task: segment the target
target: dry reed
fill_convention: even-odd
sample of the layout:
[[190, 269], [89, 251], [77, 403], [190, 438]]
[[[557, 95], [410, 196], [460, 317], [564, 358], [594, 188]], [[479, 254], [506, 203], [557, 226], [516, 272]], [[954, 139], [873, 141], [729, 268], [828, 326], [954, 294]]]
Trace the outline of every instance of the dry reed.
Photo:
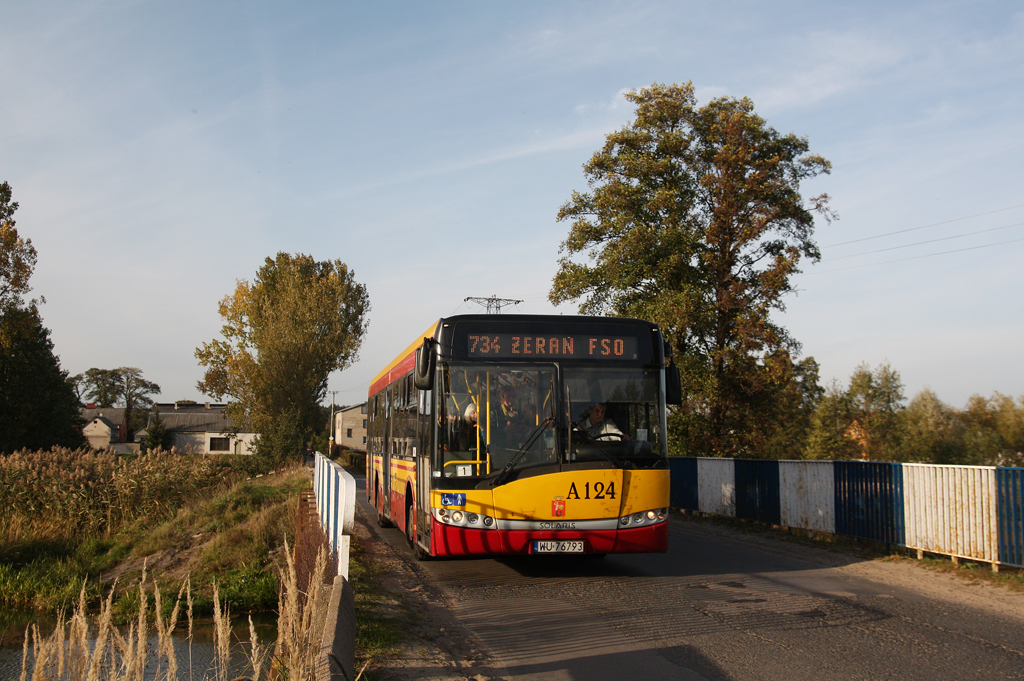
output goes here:
[[0, 535], [0, 542], [12, 544], [28, 541], [74, 539], [84, 532], [109, 534], [128, 523], [140, 518], [166, 517], [174, 513], [185, 501], [222, 484], [224, 474], [214, 458], [205, 456], [163, 451], [155, 451], [136, 457], [120, 457], [110, 452], [56, 448], [49, 451], [32, 452], [25, 450], [0, 458]]
[[[166, 619], [161, 615], [163, 598], [158, 585], [153, 586], [155, 645], [149, 645], [149, 594], [145, 586], [147, 576], [144, 568], [139, 585], [139, 614], [124, 633], [113, 625], [113, 589], [102, 603], [92, 625], [88, 616], [84, 587], [69, 619], [61, 612], [52, 634], [44, 637], [36, 624], [29, 627], [25, 634], [20, 681], [143, 681], [147, 665], [154, 670], [147, 675], [153, 681], [178, 681], [180, 677], [173, 635], [181, 614], [180, 608], [184, 594], [190, 659], [188, 679], [195, 679], [191, 661], [193, 622], [191, 585], [188, 579], [178, 592], [173, 609]], [[246, 657], [251, 681], [263, 681], [274, 675], [294, 681], [313, 681], [325, 616], [327, 591], [323, 585], [328, 560], [326, 550], [320, 548], [308, 593], [299, 592], [294, 560], [286, 549], [286, 565], [280, 568], [278, 636], [271, 655], [271, 647], [259, 643], [253, 620], [249, 617], [250, 644]], [[218, 587], [214, 583], [214, 668], [205, 671], [201, 678], [207, 681], [229, 681], [231, 669], [231, 639], [230, 612], [221, 603]]]
[[322, 546], [318, 552], [314, 569], [305, 593], [299, 590], [297, 573], [293, 558], [285, 541], [286, 566], [281, 569], [281, 587], [279, 604], [278, 639], [277, 655], [282, 669], [287, 671], [286, 677], [291, 681], [313, 681], [315, 677], [315, 667], [318, 656], [326, 611], [326, 591], [323, 587], [328, 560], [326, 547]]

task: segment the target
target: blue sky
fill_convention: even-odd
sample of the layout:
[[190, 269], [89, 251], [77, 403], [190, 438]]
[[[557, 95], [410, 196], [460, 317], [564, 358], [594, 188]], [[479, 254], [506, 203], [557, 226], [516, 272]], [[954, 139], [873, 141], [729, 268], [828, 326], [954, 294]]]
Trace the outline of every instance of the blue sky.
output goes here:
[[559, 206], [586, 184], [580, 167], [633, 113], [621, 93], [655, 83], [694, 82], [701, 105], [716, 96], [749, 96], [770, 126], [809, 138], [811, 149], [833, 162], [833, 173], [805, 184], [805, 197], [827, 191], [841, 220], [817, 227], [824, 260], [807, 267], [779, 320], [821, 364], [822, 382], [845, 381], [859, 364], [889, 362], [903, 377], [908, 398], [927, 386], [958, 408], [974, 393], [1024, 395], [1024, 169], [1024, 10], [1014, 3], [627, 2], [245, 3], [99, 1], [71, 3], [4, 2], [0, 30], [0, 177], [14, 188], [18, 228], [39, 250], [33, 295], [46, 297], [43, 314], [63, 366], [74, 374], [92, 367], [136, 366], [164, 389], [158, 400], [207, 399], [194, 388], [202, 373], [192, 352], [220, 332], [216, 303], [278, 250], [345, 261], [368, 288], [373, 310], [359, 361], [329, 381], [341, 404], [362, 401], [371, 377], [435, 318], [480, 309], [462, 302], [469, 295], [522, 299], [521, 313], [574, 312], [545, 301], [568, 226], [554, 220]]

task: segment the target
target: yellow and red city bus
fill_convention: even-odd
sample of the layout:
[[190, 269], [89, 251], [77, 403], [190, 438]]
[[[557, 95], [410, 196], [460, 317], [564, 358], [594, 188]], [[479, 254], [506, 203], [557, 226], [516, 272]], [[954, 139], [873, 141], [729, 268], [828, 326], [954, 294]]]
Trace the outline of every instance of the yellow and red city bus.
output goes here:
[[396, 357], [371, 383], [368, 400], [367, 494], [381, 524], [402, 526], [418, 557], [509, 554], [665, 552], [668, 539], [669, 473], [667, 461], [666, 402], [679, 403], [679, 373], [670, 363], [671, 350], [655, 323], [626, 318], [517, 315], [462, 315], [439, 320]]

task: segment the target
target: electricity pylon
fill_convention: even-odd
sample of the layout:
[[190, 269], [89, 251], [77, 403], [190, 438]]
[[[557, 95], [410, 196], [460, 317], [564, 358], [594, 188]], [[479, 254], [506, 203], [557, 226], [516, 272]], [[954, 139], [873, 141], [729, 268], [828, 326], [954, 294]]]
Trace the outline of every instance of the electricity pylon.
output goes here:
[[463, 302], [472, 302], [481, 305], [486, 306], [487, 314], [500, 314], [501, 308], [509, 305], [522, 303], [522, 300], [504, 299], [492, 295], [490, 298], [474, 297], [466, 297]]

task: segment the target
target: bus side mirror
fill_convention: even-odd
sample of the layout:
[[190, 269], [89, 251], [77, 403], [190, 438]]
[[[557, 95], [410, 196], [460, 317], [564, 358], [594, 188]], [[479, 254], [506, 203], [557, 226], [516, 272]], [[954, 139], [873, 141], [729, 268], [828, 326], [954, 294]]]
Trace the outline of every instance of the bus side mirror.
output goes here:
[[431, 390], [433, 385], [436, 362], [436, 354], [434, 351], [436, 344], [436, 340], [429, 338], [424, 338], [422, 346], [416, 350], [414, 376], [414, 384], [417, 389], [427, 391]]
[[667, 367], [665, 372], [666, 386], [666, 403], [672, 405], [678, 405], [682, 404], [682, 399], [681, 378], [679, 369], [674, 363]]
[[667, 365], [665, 373], [666, 385], [666, 403], [672, 405], [678, 405], [682, 404], [681, 374], [678, 368], [673, 361], [673, 349], [671, 343], [664, 341], [664, 354]]

